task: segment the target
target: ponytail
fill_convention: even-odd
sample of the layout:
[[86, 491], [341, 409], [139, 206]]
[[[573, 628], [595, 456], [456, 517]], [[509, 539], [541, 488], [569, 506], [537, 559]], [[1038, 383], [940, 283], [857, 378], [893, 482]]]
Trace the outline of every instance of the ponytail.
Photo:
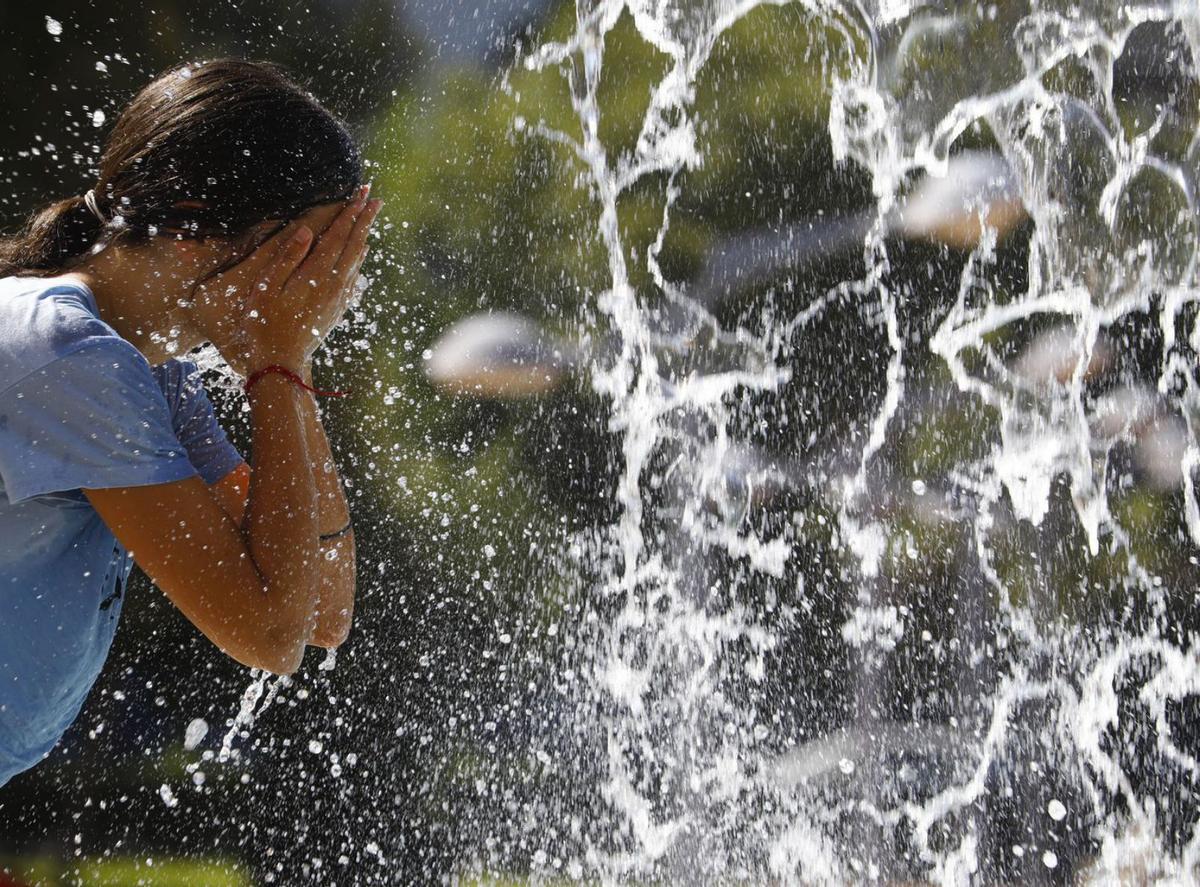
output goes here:
[[33, 214], [27, 222], [24, 230], [14, 236], [0, 239], [0, 277], [22, 274], [36, 276], [61, 269], [83, 255], [101, 239], [105, 226], [100, 217], [89, 208], [84, 197], [71, 197], [49, 205]]

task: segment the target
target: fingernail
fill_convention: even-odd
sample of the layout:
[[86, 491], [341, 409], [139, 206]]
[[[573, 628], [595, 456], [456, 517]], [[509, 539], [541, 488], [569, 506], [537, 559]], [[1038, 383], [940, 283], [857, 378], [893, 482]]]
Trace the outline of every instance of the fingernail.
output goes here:
[[377, 212], [382, 207], [383, 203], [383, 199], [375, 199], [370, 202], [371, 209]]
[[297, 229], [292, 238], [292, 244], [299, 246], [308, 243], [311, 238], [312, 234], [311, 230], [307, 226], [302, 226]]

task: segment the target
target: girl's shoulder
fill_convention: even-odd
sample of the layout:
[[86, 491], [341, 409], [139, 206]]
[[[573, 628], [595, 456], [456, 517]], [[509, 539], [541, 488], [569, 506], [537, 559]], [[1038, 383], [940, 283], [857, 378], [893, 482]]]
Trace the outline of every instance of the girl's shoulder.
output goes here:
[[99, 317], [94, 297], [84, 284], [71, 278], [0, 277], [0, 392], [40, 368], [83, 347], [103, 347], [123, 352], [133, 348]]

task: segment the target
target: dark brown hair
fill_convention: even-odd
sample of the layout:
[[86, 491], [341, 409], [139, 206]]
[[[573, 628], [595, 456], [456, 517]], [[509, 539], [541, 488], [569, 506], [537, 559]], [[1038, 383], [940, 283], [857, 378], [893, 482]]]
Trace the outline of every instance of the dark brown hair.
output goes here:
[[346, 126], [272, 64], [236, 59], [220, 59], [176, 66], [144, 87], [120, 114], [108, 138], [100, 162], [99, 179], [93, 189], [95, 213], [82, 195], [59, 201], [33, 214], [20, 234], [0, 240], [0, 276], [18, 274], [39, 275], [65, 268], [97, 246], [118, 237], [136, 240], [167, 232], [182, 236], [235, 236], [268, 219], [291, 219], [314, 205], [350, 196], [363, 179], [360, 153]]

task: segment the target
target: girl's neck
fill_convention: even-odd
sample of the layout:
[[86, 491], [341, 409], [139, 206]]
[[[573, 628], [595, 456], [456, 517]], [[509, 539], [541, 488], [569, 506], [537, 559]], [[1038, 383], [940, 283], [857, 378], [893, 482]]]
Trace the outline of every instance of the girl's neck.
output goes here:
[[126, 248], [111, 246], [81, 262], [64, 275], [84, 283], [93, 293], [101, 319], [139, 350], [151, 364], [158, 364], [195, 346], [179, 303], [187, 297], [196, 282], [182, 279], [177, 261], [172, 265], [163, 262], [158, 250], [151, 247]]

